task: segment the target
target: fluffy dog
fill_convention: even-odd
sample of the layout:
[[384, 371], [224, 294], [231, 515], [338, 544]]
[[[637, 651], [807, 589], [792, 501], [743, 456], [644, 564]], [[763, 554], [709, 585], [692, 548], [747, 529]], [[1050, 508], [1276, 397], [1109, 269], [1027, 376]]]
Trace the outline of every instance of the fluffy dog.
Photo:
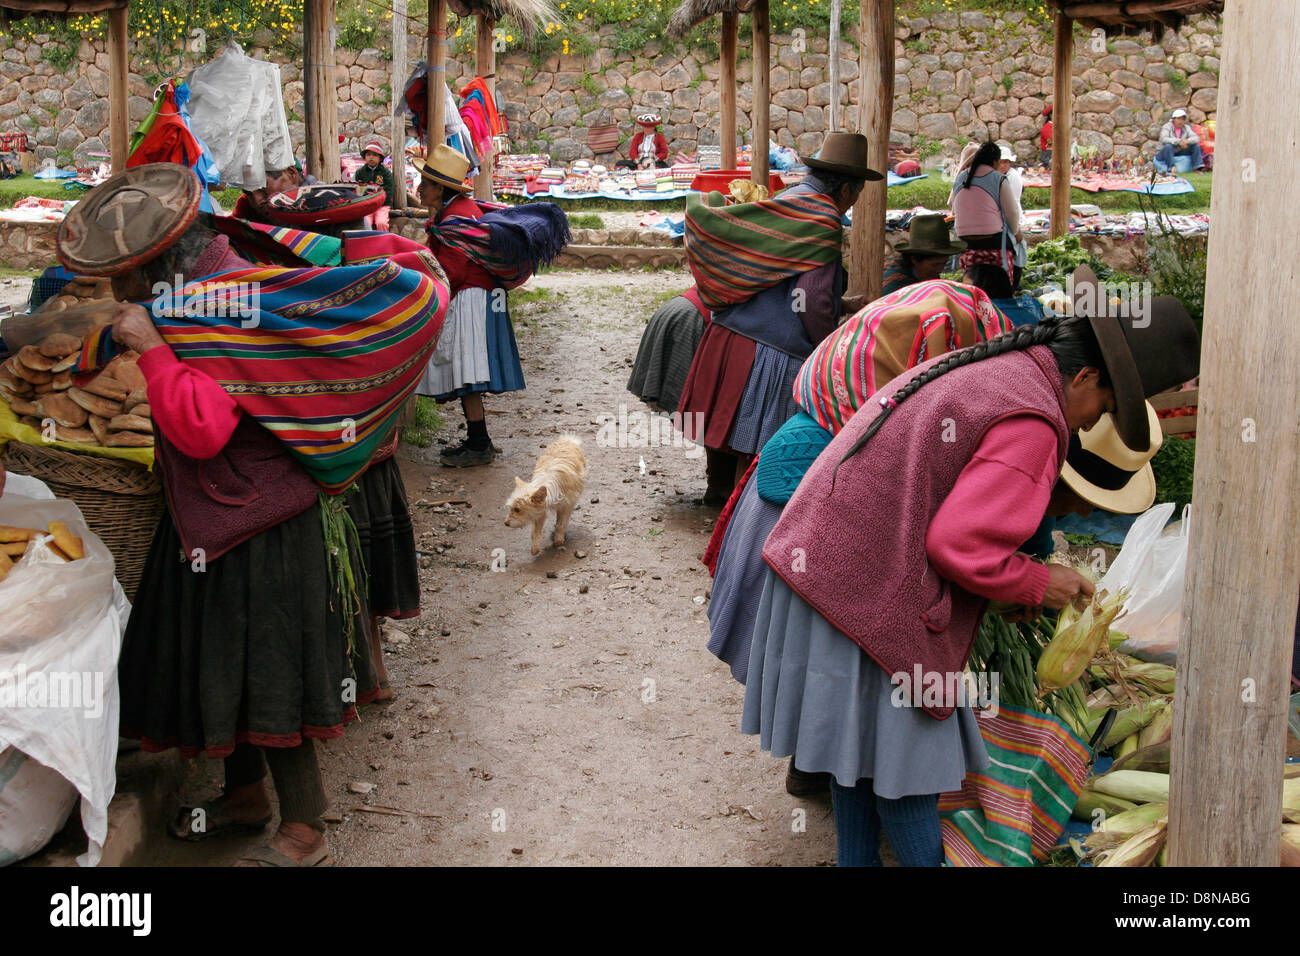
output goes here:
[[565, 435], [545, 448], [538, 460], [531, 480], [527, 482], [515, 477], [516, 488], [507, 500], [508, 515], [505, 521], [507, 527], [517, 528], [532, 524], [531, 553], [535, 555], [541, 550], [543, 529], [549, 510], [556, 514], [553, 538], [554, 545], [563, 546], [568, 522], [582, 492], [587, 471], [586, 461], [581, 448], [581, 440], [575, 436]]

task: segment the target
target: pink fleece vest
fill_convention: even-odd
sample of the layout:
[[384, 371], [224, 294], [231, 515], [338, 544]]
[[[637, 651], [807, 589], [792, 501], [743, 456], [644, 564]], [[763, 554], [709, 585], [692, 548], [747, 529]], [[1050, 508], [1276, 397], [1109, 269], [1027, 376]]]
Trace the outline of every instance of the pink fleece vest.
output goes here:
[[[928, 526], [990, 427], [1003, 418], [1026, 413], [1044, 418], [1058, 431], [1058, 462], [1064, 459], [1069, 434], [1064, 414], [1064, 395], [1057, 363], [1047, 347], [1038, 346], [963, 366], [937, 378], [901, 403], [874, 437], [832, 477], [836, 465], [882, 410], [878, 400], [944, 358], [932, 359], [886, 384], [845, 426], [805, 475], [766, 543], [762, 557], [800, 597], [857, 644], [888, 673], [912, 672], [918, 663], [924, 673], [958, 674], [965, 664], [987, 601], [940, 577], [929, 565], [925, 545]], [[953, 706], [925, 707], [928, 714], [941, 720], [952, 714]]]

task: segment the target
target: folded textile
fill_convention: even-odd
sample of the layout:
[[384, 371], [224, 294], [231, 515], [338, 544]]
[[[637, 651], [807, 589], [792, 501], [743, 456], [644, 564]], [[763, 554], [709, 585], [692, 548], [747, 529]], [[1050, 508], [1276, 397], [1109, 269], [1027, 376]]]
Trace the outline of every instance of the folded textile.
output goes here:
[[478, 220], [455, 216], [427, 225], [430, 235], [450, 247], [460, 250], [499, 281], [502, 288], [513, 289], [527, 281], [540, 267], [550, 264], [572, 239], [567, 215], [556, 205], [547, 201], [502, 208], [493, 204], [490, 211]]

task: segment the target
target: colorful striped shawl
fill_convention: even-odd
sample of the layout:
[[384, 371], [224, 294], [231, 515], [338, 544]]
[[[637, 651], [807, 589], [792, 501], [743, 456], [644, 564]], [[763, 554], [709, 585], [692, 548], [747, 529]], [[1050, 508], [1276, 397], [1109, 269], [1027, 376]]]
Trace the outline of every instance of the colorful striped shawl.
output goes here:
[[943, 280], [932, 280], [906, 286], [864, 307], [819, 344], [800, 369], [794, 384], [795, 403], [834, 435], [881, 385], [936, 355], [968, 346], [1010, 330], [1013, 326], [993, 305], [987, 294], [977, 288]]
[[1058, 718], [1001, 704], [997, 716], [976, 719], [992, 764], [987, 771], [967, 774], [960, 791], [939, 795], [940, 824], [946, 861], [953, 866], [1030, 866], [1043, 862], [1061, 834], [1087, 777], [1089, 756], [1087, 748]]
[[511, 208], [480, 202], [479, 206], [489, 211], [479, 219], [451, 215], [439, 222], [430, 220], [426, 228], [431, 236], [451, 248], [457, 249], [499, 281], [500, 287], [510, 290], [522, 285], [541, 267], [550, 264], [572, 239], [567, 216], [556, 204], [545, 202], [529, 203]]
[[[345, 238], [345, 261], [366, 263], [329, 268], [290, 269], [261, 266], [226, 271], [190, 281], [173, 297], [162, 296], [147, 303], [159, 332], [178, 357], [214, 378], [237, 402], [243, 411], [271, 430], [327, 493], [339, 493], [364, 471], [418, 383], [439, 337], [449, 297], [445, 278], [428, 250], [400, 237], [363, 235], [355, 242]], [[78, 367], [78, 375], [103, 367], [122, 347], [111, 339], [111, 325], [88, 334]], [[373, 257], [396, 249], [405, 251], [374, 261]]]
[[723, 207], [721, 194], [715, 192], [702, 199], [688, 196], [685, 224], [685, 247], [687, 263], [695, 279], [704, 305], [714, 311], [740, 303], [788, 278], [838, 260], [842, 252], [842, 217], [829, 197], [818, 194], [799, 194]]

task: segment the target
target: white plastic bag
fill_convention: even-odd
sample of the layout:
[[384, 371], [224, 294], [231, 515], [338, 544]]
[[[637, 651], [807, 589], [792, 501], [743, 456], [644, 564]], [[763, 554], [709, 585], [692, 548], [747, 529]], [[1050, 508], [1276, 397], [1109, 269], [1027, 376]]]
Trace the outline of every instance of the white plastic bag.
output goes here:
[[6, 866], [39, 852], [65, 824], [77, 801], [77, 789], [60, 774], [14, 748], [0, 749], [0, 866]]
[[82, 796], [81, 818], [89, 839], [88, 852], [77, 860], [84, 866], [98, 863], [107, 831], [107, 808], [114, 791], [119, 709], [117, 668], [122, 632], [115, 594], [114, 561], [106, 547], [87, 527], [75, 503], [65, 500], [43, 500], [6, 493], [0, 500], [0, 524], [41, 529], [58, 519], [83, 540], [85, 558], [65, 563], [36, 541], [0, 584], [0, 665], [0, 750], [11, 746], [68, 780]]
[[1137, 518], [1126, 536], [1120, 552], [1099, 584], [1112, 594], [1124, 588], [1129, 590], [1125, 613], [1113, 626], [1129, 637], [1117, 650], [1148, 661], [1174, 665], [1181, 626], [1181, 616], [1188, 547], [1190, 508], [1185, 509], [1182, 520], [1166, 527], [1175, 507], [1171, 502], [1155, 506]]

